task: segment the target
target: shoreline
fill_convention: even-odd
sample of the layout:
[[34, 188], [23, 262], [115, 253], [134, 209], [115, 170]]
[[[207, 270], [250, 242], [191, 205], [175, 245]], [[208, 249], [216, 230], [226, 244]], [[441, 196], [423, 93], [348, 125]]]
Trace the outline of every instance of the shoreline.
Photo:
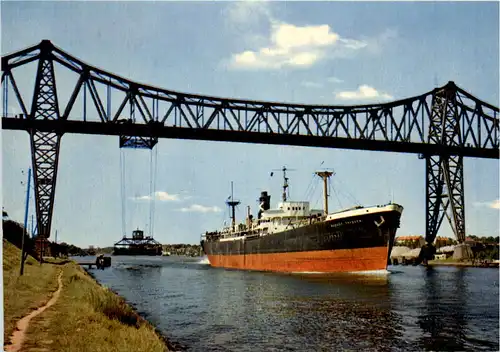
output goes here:
[[[3, 243], [4, 311], [4, 338], [3, 347], [16, 350], [40, 350], [69, 352], [93, 350], [120, 351], [184, 351], [186, 347], [171, 340], [150, 322], [139, 314], [124, 298], [98, 282], [92, 274], [72, 260], [49, 260], [41, 265], [30, 255], [26, 261], [24, 275], [19, 277], [20, 249], [5, 239]], [[24, 321], [23, 330], [17, 325]], [[23, 337], [19, 341], [19, 333]]]
[[152, 328], [155, 334], [165, 345], [168, 351], [183, 351], [187, 350], [187, 347], [181, 344], [171, 340], [166, 336], [151, 322], [139, 314], [132, 304], [114, 290], [108, 287], [103, 286], [88, 269], [83, 268], [74, 261], [73, 261], [76, 265], [80, 267], [89, 277], [91, 277], [95, 284], [102, 288], [107, 290], [113, 294], [127, 306], [133, 313], [137, 319]]
[[480, 263], [474, 264], [472, 262], [468, 261], [469, 262], [448, 261], [432, 260], [433, 261], [428, 261], [428, 265], [433, 266], [447, 266], [464, 267], [485, 268], [494, 268], [498, 269], [499, 268], [499, 264], [491, 263], [487, 266], [481, 265]]

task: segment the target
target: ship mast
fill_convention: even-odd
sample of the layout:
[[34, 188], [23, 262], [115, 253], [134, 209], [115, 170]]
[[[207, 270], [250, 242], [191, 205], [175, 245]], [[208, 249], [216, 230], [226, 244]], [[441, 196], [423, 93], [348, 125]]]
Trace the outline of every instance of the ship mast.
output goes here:
[[231, 193], [230, 200], [226, 201], [226, 204], [231, 207], [231, 213], [232, 229], [233, 233], [235, 230], [235, 210], [236, 206], [240, 204], [240, 201], [235, 201], [233, 198], [233, 183], [231, 180]]
[[289, 180], [286, 176], [286, 169], [285, 165], [282, 170], [283, 172], [284, 181], [283, 188], [283, 195], [282, 193], [283, 202], [286, 202], [287, 198], [288, 180]]
[[328, 193], [327, 182], [330, 177], [335, 173], [327, 171], [326, 171], [322, 171], [320, 172], [316, 172], [314, 173], [323, 179], [324, 187], [324, 210], [326, 216], [328, 213]]

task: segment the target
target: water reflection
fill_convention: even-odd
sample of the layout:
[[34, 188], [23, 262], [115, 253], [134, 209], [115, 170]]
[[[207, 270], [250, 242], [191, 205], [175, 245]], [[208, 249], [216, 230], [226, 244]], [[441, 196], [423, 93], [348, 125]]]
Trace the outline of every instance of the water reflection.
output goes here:
[[[387, 350], [406, 346], [401, 340], [400, 317], [391, 310], [391, 294], [389, 289], [387, 276], [380, 277], [352, 275], [326, 276], [312, 275], [285, 275], [266, 273], [237, 272], [223, 271], [225, 275], [215, 275], [214, 279], [219, 293], [210, 310], [214, 312], [211, 336], [208, 341], [209, 350], [218, 350], [222, 342], [226, 348], [246, 346], [253, 346], [260, 350], [297, 350], [297, 346], [308, 346], [308, 350], [323, 351], [352, 349], [359, 350]], [[271, 335], [272, 339], [267, 340], [261, 337]]]
[[388, 351], [456, 350], [477, 349], [498, 350], [498, 275], [485, 269], [478, 272], [468, 269], [457, 270], [448, 268], [426, 271], [419, 267], [401, 267], [387, 275], [358, 275], [348, 274], [323, 276], [315, 274], [281, 274], [217, 269], [182, 258], [167, 257], [153, 260], [146, 258], [114, 258], [112, 268], [95, 272], [97, 278], [136, 304], [139, 311], [144, 313], [161, 331], [174, 340], [188, 346], [190, 351], [330, 351], [343, 350]]
[[307, 283], [309, 288], [316, 290], [317, 294], [313, 295], [307, 291], [300, 295], [290, 295], [286, 311], [291, 317], [292, 332], [298, 336], [304, 344], [314, 346], [314, 350], [322, 351], [347, 350], [381, 351], [405, 347], [399, 338], [402, 334], [400, 326], [400, 317], [392, 311], [391, 294], [388, 284], [390, 279], [386, 276], [339, 275], [326, 277], [314, 276], [303, 276], [299, 278]]
[[419, 345], [428, 350], [452, 351], [461, 350], [476, 350], [484, 348], [486, 350], [498, 349], [498, 345], [490, 342], [469, 338], [468, 318], [469, 304], [475, 304], [473, 299], [471, 300], [466, 268], [454, 268], [445, 272], [429, 267], [424, 273], [424, 284], [421, 289], [420, 296], [424, 303], [419, 310], [420, 315], [417, 321], [423, 333], [419, 339]]
[[[419, 339], [419, 343], [427, 350], [431, 349], [446, 350], [464, 350], [464, 333], [465, 323], [463, 318], [464, 314], [464, 306], [465, 302], [463, 298], [466, 293], [463, 283], [457, 280], [461, 275], [462, 271], [458, 270], [454, 273], [450, 273], [449, 279], [454, 281], [445, 281], [443, 277], [434, 268], [430, 267], [424, 273], [424, 284], [421, 289], [420, 294], [423, 304], [419, 311], [419, 316], [417, 323], [424, 332]], [[456, 286], [456, 290], [461, 293], [449, 297], [445, 288], [441, 285], [451, 285]]]

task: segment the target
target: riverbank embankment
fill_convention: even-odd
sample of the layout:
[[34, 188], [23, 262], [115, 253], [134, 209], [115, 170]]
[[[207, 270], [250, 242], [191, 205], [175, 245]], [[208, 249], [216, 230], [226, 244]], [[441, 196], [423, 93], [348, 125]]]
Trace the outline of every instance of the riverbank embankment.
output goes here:
[[[46, 263], [41, 265], [32, 257], [27, 258], [23, 275], [19, 277], [20, 249], [3, 239], [4, 318], [4, 343], [6, 347], [12, 343], [13, 334], [19, 321], [35, 310], [46, 305], [60, 287], [58, 296], [47, 309], [32, 318], [23, 329], [23, 334], [18, 333], [16, 339], [22, 338], [22, 351], [96, 351], [168, 351], [167, 342], [161, 335], [156, 332], [153, 326], [143, 319], [120, 297], [110, 290], [101, 286], [77, 264], [71, 261], [62, 265]], [[60, 275], [60, 284], [57, 282]]]
[[428, 260], [428, 265], [437, 266], [446, 266], [465, 267], [486, 268], [499, 268], [499, 267], [498, 263], [492, 262], [483, 263], [479, 262], [465, 261], [443, 260], [430, 260], [429, 262]]

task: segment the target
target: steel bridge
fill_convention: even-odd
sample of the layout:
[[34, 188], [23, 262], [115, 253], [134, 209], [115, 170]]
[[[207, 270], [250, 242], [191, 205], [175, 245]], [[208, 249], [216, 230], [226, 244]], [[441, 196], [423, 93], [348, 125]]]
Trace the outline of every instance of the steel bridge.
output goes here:
[[[112, 135], [120, 136], [120, 147], [131, 142], [151, 148], [162, 138], [239, 142], [416, 153], [426, 163], [426, 242], [433, 243], [445, 214], [459, 242], [464, 242], [466, 233], [465, 226], [463, 157], [499, 159], [499, 108], [482, 101], [450, 82], [444, 86], [418, 96], [382, 104], [343, 106], [307, 105], [230, 99], [182, 93], [138, 83], [89, 65], [55, 46], [48, 40], [42, 40], [39, 44], [2, 57], [2, 74], [3, 104], [2, 129], [26, 130], [30, 136], [35, 185], [37, 226], [39, 235], [46, 238], [50, 237], [61, 137], [65, 133]], [[33, 91], [20, 89], [13, 74], [22, 71], [26, 75], [28, 65], [36, 65]], [[56, 83], [70, 87], [70, 98], [63, 104]], [[75, 81], [60, 78], [61, 82], [56, 82], [56, 72], [70, 71]], [[13, 94], [19, 114], [9, 114], [9, 98]]]

